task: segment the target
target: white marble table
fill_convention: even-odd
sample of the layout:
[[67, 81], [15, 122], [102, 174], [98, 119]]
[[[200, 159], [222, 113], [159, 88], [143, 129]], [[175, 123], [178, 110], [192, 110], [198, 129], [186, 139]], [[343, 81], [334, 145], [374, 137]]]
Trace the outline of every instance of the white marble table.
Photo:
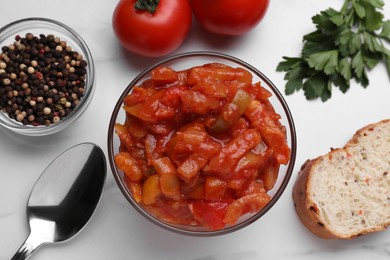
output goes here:
[[[369, 259], [390, 259], [390, 235], [388, 231], [357, 238], [351, 241], [325, 241], [314, 236], [301, 225], [295, 213], [291, 197], [291, 191], [299, 168], [306, 159], [315, 157], [328, 151], [330, 147], [341, 147], [356, 130], [366, 124], [390, 117], [390, 83], [384, 65], [380, 63], [375, 70], [369, 72], [370, 84], [366, 90], [353, 82], [350, 90], [345, 96], [335, 89], [332, 99], [325, 103], [319, 101], [307, 102], [301, 92], [286, 98], [294, 117], [298, 136], [298, 152], [295, 169], [289, 185], [278, 203], [262, 219], [238, 232], [218, 237], [204, 238], [188, 237], [169, 232], [152, 224], [130, 207], [118, 188], [109, 169], [101, 203], [91, 222], [76, 238], [66, 243], [42, 247], [30, 259], [81, 259], [117, 259], [217, 260], [292, 259]], [[0, 27], [20, 18], [33, 17], [44, 17], [57, 19], [76, 30], [88, 44], [94, 57], [97, 71], [97, 88], [90, 106], [80, 119], [64, 131], [52, 136], [35, 138], [21, 137], [0, 129], [0, 260], [9, 259], [28, 235], [25, 207], [30, 190], [41, 172], [52, 159], [70, 146], [87, 140], [100, 145], [106, 153], [107, 128], [112, 109], [123, 89], [138, 73], [158, 60], [142, 58], [124, 52], [117, 43], [111, 27], [111, 16], [117, 1], [107, 0], [37, 0], [19, 0], [15, 1], [1, 1]], [[311, 18], [314, 14], [331, 6], [338, 9], [343, 1], [273, 0], [263, 21], [254, 31], [240, 38], [227, 39], [210, 35], [194, 24], [189, 37], [175, 53], [198, 50], [207, 50], [223, 52], [240, 58], [259, 68], [283, 91], [285, 82], [282, 74], [274, 70], [283, 55], [294, 56], [299, 54], [303, 35], [314, 30]], [[386, 1], [384, 12], [386, 18], [390, 19], [390, 2]]]

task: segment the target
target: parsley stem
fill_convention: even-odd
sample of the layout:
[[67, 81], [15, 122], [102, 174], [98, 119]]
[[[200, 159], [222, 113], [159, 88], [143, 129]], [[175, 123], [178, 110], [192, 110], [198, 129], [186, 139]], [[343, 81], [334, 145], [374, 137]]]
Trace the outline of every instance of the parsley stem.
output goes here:
[[343, 5], [341, 9], [341, 11], [343, 14], [350, 5], [351, 3], [351, 0], [346, 0]]

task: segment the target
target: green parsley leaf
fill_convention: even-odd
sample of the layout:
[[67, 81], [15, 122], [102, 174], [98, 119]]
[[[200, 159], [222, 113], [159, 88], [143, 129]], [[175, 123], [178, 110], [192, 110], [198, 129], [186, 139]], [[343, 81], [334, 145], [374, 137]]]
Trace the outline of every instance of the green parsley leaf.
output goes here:
[[355, 1], [351, 2], [353, 3], [353, 7], [356, 13], [360, 18], [364, 18], [366, 15], [366, 10], [363, 5], [359, 4], [359, 2]]
[[373, 55], [366, 54], [365, 57], [365, 62], [368, 68], [369, 69], [373, 69], [382, 59], [382, 57], [378, 56], [377, 57], [374, 53]]
[[349, 43], [349, 55], [353, 55], [354, 54], [358, 51], [360, 50], [361, 46], [361, 36], [357, 33], [352, 33], [352, 37], [350, 42]]
[[337, 26], [341, 26], [344, 22], [344, 16], [339, 12], [333, 9], [328, 9], [327, 14], [329, 15], [329, 19]]
[[341, 25], [343, 21], [343, 18], [341, 14], [335, 10], [330, 8], [325, 11], [322, 11], [320, 14], [313, 17], [312, 18], [313, 23], [316, 24], [318, 29], [323, 29], [329, 31], [333, 31], [337, 29], [337, 27]]
[[341, 76], [347, 81], [349, 81], [350, 80], [352, 75], [351, 71], [351, 67], [349, 61], [350, 60], [346, 57], [339, 61], [338, 68], [339, 68], [338, 70]]
[[350, 30], [346, 29], [344, 29], [340, 34], [340, 35], [339, 39], [336, 39], [336, 44], [346, 45], [351, 41], [354, 34]]
[[368, 4], [376, 8], [383, 8], [384, 4], [385, 3], [381, 0], [361, 0], [363, 3]]
[[333, 40], [332, 38], [326, 35], [320, 35], [322, 36], [315, 38], [317, 39], [313, 39], [314, 35], [309, 35], [311, 36], [304, 39], [306, 41], [302, 50], [301, 55], [302, 53], [302, 58], [306, 58], [315, 53], [322, 52], [320, 51], [332, 49], [334, 47]]
[[358, 83], [359, 82], [365, 89], [369, 84], [369, 82], [368, 77], [366, 71], [367, 70], [363, 70], [362, 76], [361, 77], [356, 79]]
[[338, 87], [342, 92], [343, 93], [347, 92], [347, 91], [349, 88], [349, 80], [345, 79], [342, 75], [338, 73], [335, 73], [331, 75], [330, 79], [333, 84]]
[[377, 38], [373, 36], [369, 33], [367, 32], [363, 32], [363, 37], [364, 43], [371, 52], [383, 52], [383, 45], [380, 44]]
[[301, 58], [292, 58], [284, 56], [283, 58], [285, 61], [280, 62], [278, 65], [276, 70], [279, 71], [288, 71], [289, 68], [296, 65], [297, 64], [298, 64], [303, 61], [302, 60]]
[[353, 57], [351, 65], [357, 78], [359, 79], [360, 78], [363, 76], [364, 68], [365, 68], [363, 60], [363, 56], [361, 51], [360, 51]]
[[309, 77], [303, 85], [303, 90], [304, 88], [305, 95], [308, 100], [314, 99], [318, 97], [321, 97], [322, 101], [325, 101], [330, 98], [331, 94], [331, 93], [328, 87], [328, 82], [326, 77], [322, 74], [316, 74], [316, 75]]
[[319, 71], [323, 71], [326, 73], [325, 74], [329, 75], [335, 72], [337, 68], [338, 60], [338, 52], [335, 50], [330, 50], [332, 51], [327, 51], [315, 53], [311, 55], [307, 58], [307, 61], [310, 67], [315, 69]]
[[378, 30], [382, 27], [383, 15], [374, 8], [375, 7], [370, 6], [366, 6], [366, 14], [363, 20], [364, 25], [366, 29], [366, 30], [374, 32], [374, 31]]
[[300, 90], [303, 86], [302, 81], [301, 79], [291, 79], [293, 80], [289, 80], [286, 84], [285, 91], [286, 95], [289, 95], [295, 92], [296, 91]]
[[345, 0], [340, 12], [330, 7], [311, 18], [316, 30], [303, 36], [303, 45], [300, 57], [283, 57], [283, 61], [279, 63], [276, 70], [285, 73], [285, 93], [289, 95], [303, 89], [306, 99], [310, 100], [319, 98], [323, 101], [330, 99], [332, 92], [332, 85], [338, 87], [342, 93], [346, 93], [350, 87], [350, 80], [354, 79], [364, 87], [368, 86], [369, 82], [367, 74], [367, 70], [373, 69], [377, 64], [384, 62], [390, 78], [390, 52], [382, 41], [390, 42], [390, 20], [384, 21], [384, 16], [380, 11], [384, 5], [384, 0]]
[[382, 38], [390, 42], [390, 20], [388, 20], [383, 23], [382, 32], [378, 35]]

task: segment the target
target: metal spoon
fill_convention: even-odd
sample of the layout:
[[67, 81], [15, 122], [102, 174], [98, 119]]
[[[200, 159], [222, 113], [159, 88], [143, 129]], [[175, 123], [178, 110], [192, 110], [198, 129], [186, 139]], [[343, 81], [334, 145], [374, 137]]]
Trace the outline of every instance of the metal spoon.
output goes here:
[[78, 233], [90, 219], [101, 197], [103, 187], [106, 175], [106, 163], [104, 155], [101, 149], [96, 145], [89, 143], [83, 143], [72, 147], [64, 152], [53, 161], [44, 171], [34, 186], [29, 198], [27, 206], [27, 217], [29, 221], [30, 233], [25, 242], [11, 260], [27, 259], [35, 250], [43, 244], [65, 241]]

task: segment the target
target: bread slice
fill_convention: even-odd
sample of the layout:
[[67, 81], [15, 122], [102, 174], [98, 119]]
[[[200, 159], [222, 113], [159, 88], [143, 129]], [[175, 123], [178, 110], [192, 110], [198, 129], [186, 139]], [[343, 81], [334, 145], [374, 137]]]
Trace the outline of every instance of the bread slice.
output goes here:
[[357, 131], [353, 137], [343, 148], [333, 149], [327, 154], [306, 162], [301, 169], [293, 189], [293, 198], [296, 211], [303, 224], [317, 236], [327, 239], [350, 239], [368, 233], [384, 230], [390, 223], [390, 118], [365, 127]]

